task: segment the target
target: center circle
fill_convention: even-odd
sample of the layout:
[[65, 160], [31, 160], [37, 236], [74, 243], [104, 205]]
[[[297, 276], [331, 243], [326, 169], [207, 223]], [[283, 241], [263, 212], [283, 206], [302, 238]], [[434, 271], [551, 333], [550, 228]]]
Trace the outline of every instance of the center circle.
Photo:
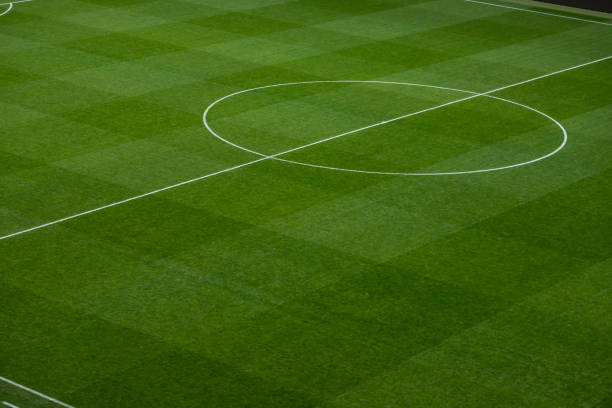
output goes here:
[[[219, 98], [208, 106], [203, 114], [203, 122], [208, 131], [218, 139], [238, 149], [254, 154], [263, 158], [276, 160], [292, 164], [331, 170], [367, 174], [410, 176], [430, 176], [453, 175], [480, 173], [498, 171], [528, 165], [551, 157], [565, 147], [568, 137], [566, 129], [556, 120], [547, 114], [532, 107], [518, 102], [484, 93], [439, 86], [405, 82], [344, 80], [330, 80], [326, 81], [309, 81], [284, 83], [262, 86], [238, 91]], [[417, 87], [451, 91], [468, 95], [463, 98], [410, 114], [404, 115], [407, 117], [433, 110], [442, 109], [447, 106], [480, 97], [484, 97], [504, 102], [534, 112], [552, 122], [562, 131], [562, 142], [552, 151], [546, 154], [530, 160], [512, 164], [496, 167], [477, 169], [440, 172], [399, 172], [375, 171], [335, 167], [284, 159], [280, 156], [312, 146], [341, 136], [330, 137], [271, 155], [262, 153], [235, 143], [219, 135], [211, 126], [208, 119], [210, 111], [220, 103], [236, 96], [266, 89], [310, 84], [380, 84]], [[384, 121], [362, 128], [363, 130], [392, 122], [398, 118]], [[355, 132], [346, 132], [350, 134]]]

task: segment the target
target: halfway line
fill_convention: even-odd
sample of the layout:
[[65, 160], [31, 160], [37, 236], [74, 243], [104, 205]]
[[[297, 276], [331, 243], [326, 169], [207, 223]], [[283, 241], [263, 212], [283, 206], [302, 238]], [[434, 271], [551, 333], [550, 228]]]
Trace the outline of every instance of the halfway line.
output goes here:
[[196, 178], [185, 181], [132, 197], [100, 207], [63, 218], [24, 230], [0, 237], [0, 240], [2, 240], [28, 232], [43, 228], [79, 217], [85, 215], [123, 204], [132, 201], [142, 198], [164, 191], [175, 188], [180, 186], [198, 181], [234, 170], [268, 159], [270, 157], [264, 157], [259, 159], [215, 172]]
[[466, 0], [464, 1], [475, 3], [504, 8], [521, 11], [528, 12], [545, 15], [574, 20], [592, 23], [610, 26], [612, 26], [612, 23], [608, 23], [599, 21], [568, 16], [558, 14], [539, 11], [521, 8], [504, 5], [492, 3], [485, 2], [476, 0]]
[[382, 125], [412, 116], [468, 100], [531, 82], [558, 74], [590, 65], [612, 58], [612, 55], [540, 76], [534, 78], [491, 90], [486, 92], [476, 94], [443, 104], [380, 122], [354, 130], [330, 137], [285, 151], [268, 156], [263, 156], [258, 159], [234, 166], [199, 177], [188, 180], [142, 194], [86, 211], [63, 218], [13, 233], [0, 237], [0, 241], [6, 239], [57, 224], [82, 216], [126, 203], [158, 193], [235, 170], [269, 159], [275, 159], [280, 156], [312, 146], [378, 126]]
[[[503, 90], [528, 83], [558, 74], [590, 65], [612, 58], [612, 55], [575, 66], [539, 76], [531, 79], [519, 82], [506, 86], [501, 87], [485, 92], [472, 95], [439, 105], [414, 112], [370, 125], [317, 141], [276, 154], [265, 157], [268, 158], [274, 159], [278, 156], [284, 155], [296, 151], [345, 136], [352, 134], [375, 127], [403, 119], [423, 113], [439, 109], [448, 106], [479, 97], [484, 96]], [[278, 160], [285, 161], [283, 159]]]

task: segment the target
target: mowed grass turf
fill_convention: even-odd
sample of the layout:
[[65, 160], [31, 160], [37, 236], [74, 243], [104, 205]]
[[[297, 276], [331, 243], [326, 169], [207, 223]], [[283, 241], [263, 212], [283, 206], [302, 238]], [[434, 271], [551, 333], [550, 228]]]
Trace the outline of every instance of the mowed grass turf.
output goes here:
[[[424, 177], [350, 173], [268, 159], [195, 182], [0, 241], [0, 375], [78, 408], [157, 407], [285, 407], [358, 408], [409, 407], [608, 407], [612, 402], [612, 160], [612, 60], [605, 60], [491, 94], [538, 110], [560, 122], [568, 131], [568, 144], [556, 155], [530, 165], [496, 172]], [[223, 139], [268, 156], [469, 96], [461, 91], [485, 92], [612, 55], [612, 26], [452, 0], [40, 0], [17, 4], [0, 21], [0, 237], [170, 185], [247, 163], [262, 157], [215, 139], [203, 126], [202, 113], [213, 101], [240, 90], [282, 83], [347, 80], [400, 82], [452, 88], [457, 90], [376, 83], [315, 83], [261, 89], [222, 100], [209, 112], [208, 123]], [[314, 165], [375, 172], [457, 172], [508, 166], [545, 156], [562, 144], [563, 132], [551, 119], [519, 105], [486, 97], [478, 97], [298, 150], [278, 158]], [[0, 399], [23, 408], [62, 406], [2, 381]], [[538, 10], [598, 21], [610, 20], [560, 9]]]

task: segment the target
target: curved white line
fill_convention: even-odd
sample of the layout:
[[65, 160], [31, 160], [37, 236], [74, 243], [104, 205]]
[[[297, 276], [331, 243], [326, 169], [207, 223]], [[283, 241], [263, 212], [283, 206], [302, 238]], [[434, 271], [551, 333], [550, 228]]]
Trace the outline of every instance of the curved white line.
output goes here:
[[[109, 204], [76, 214], [59, 219], [6, 235], [0, 236], [0, 240], [8, 239], [29, 232], [41, 229], [83, 216], [107, 209], [161, 192], [209, 178], [218, 175], [249, 166], [266, 160], [270, 157], [264, 157], [211, 173], [189, 180], [184, 181], [152, 191]], [[523, 81], [485, 92], [484, 94], [488, 94], [523, 84], [535, 81], [558, 74], [601, 62], [612, 58], [612, 55], [602, 58], [578, 65], [560, 70]], [[4, 379], [0, 376], [0, 380]]]
[[[480, 173], [498, 171], [532, 164], [550, 157], [562, 150], [567, 143], [568, 137], [566, 129], [556, 120], [547, 114], [529, 106], [510, 100], [490, 95], [491, 91], [484, 93], [480, 93], [453, 88], [438, 86], [403, 82], [343, 80], [333, 81], [306, 81], [267, 85], [239, 91], [225, 96], [215, 101], [207, 107], [203, 115], [203, 122], [209, 132], [222, 141], [234, 147], [261, 157], [298, 165], [338, 171], [366, 174], [407, 176], [431, 176], [456, 175]], [[553, 151], [543, 156], [528, 161], [500, 167], [474, 170], [446, 172], [385, 172], [340, 168], [296, 161], [280, 158], [280, 156], [368, 129], [386, 124], [423, 113], [475, 98], [482, 96], [516, 105], [532, 111], [548, 119], [561, 129], [563, 136], [561, 144]], [[422, 110], [366, 126], [295, 148], [271, 155], [267, 155], [234, 143], [222, 137], [212, 129], [207, 120], [208, 115], [212, 108], [221, 102], [237, 95], [264, 89], [286, 86], [314, 84], [322, 83], [345, 83], [388, 84], [413, 86], [446, 90], [470, 94], [470, 96]]]
[[11, 4], [15, 4], [29, 2], [34, 1], [32, 0], [15, 0], [8, 2], [4, 3], [0, 3], [0, 5], [7, 5], [13, 3]]
[[7, 10], [0, 14], [0, 17], [5, 15], [9, 13], [13, 8], [14, 4], [21, 3], [30, 2], [34, 0], [16, 0], [11, 2], [5, 3], [0, 3], [0, 7], [2, 5], [7, 5], [9, 6]]
[[13, 3], [9, 3], [9, 6], [7, 10], [0, 14], [0, 17], [5, 15], [9, 13], [12, 9], [13, 7]]

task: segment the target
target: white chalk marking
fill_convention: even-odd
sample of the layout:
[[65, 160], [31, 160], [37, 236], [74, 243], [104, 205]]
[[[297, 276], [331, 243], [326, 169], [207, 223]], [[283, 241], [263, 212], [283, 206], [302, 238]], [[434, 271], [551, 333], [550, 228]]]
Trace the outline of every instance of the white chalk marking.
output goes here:
[[[4, 12], [0, 14], [0, 17], [5, 15], [11, 11], [13, 7], [13, 4], [12, 3], [8, 3], [9, 7]], [[4, 3], [3, 5], [5, 5]]]
[[[231, 94], [218, 100], [209, 106], [204, 114], [203, 120], [206, 127], [213, 135], [222, 141], [242, 150], [264, 157], [288, 163], [330, 170], [366, 174], [406, 176], [446, 176], [490, 172], [528, 165], [545, 159], [555, 154], [565, 147], [568, 137], [566, 129], [556, 120], [548, 115], [532, 107], [510, 100], [490, 95], [494, 90], [484, 93], [480, 93], [445, 87], [411, 83], [380, 81], [315, 81], [278, 84], [254, 88]], [[552, 121], [561, 131], [563, 135], [561, 144], [553, 151], [545, 155], [529, 161], [500, 167], [463, 171], [441, 172], [384, 172], [332, 167], [284, 159], [277, 157], [283, 155], [365, 130], [386, 124], [468, 100], [476, 98], [483, 96], [519, 106], [537, 113]], [[389, 84], [409, 86], [414, 86], [447, 90], [471, 94], [471, 96], [463, 98], [408, 114], [400, 116], [320, 140], [270, 156], [236, 144], [222, 137], [212, 129], [207, 120], [207, 115], [216, 104], [233, 96], [262, 89], [286, 86], [316, 84], [321, 83], [355, 83], [378, 84]]]
[[[119, 205], [184, 185], [225, 173], [263, 161], [269, 159], [273, 159], [281, 155], [289, 153], [299, 148], [295, 148], [285, 152], [281, 152], [274, 155], [262, 157], [258, 159], [212, 173], [196, 178], [182, 182], [123, 200], [57, 220], [23, 230], [0, 237], [0, 241], [6, 239], [57, 224], [79, 217]], [[466, 98], [461, 99], [466, 100], [478, 96], [485, 95], [505, 89], [527, 83], [550, 76], [600, 62], [612, 58], [612, 56], [610, 56], [568, 68], [527, 80], [479, 94]], [[380, 125], [386, 123], [390, 121], [385, 121], [374, 125]], [[259, 153], [251, 152], [257, 155], [261, 155]], [[325, 140], [331, 140], [330, 137]], [[428, 109], [431, 110], [436, 107]], [[449, 104], [443, 104], [446, 106]]]
[[612, 58], [612, 55], [598, 59], [585, 63], [553, 72], [546, 74], [527, 80], [519, 82], [506, 86], [502, 87], [483, 93], [483, 95], [486, 95], [510, 88], [514, 87], [548, 77], [580, 68], [598, 63]]
[[0, 14], [0, 17], [5, 15], [9, 13], [13, 8], [13, 5], [19, 3], [30, 2], [34, 0], [17, 0], [7, 3], [0, 3], [0, 6], [7, 5], [9, 6], [7, 10]]
[[[75, 408], [74, 406], [70, 405], [37, 391], [30, 388], [22, 385], [4, 377], [0, 376], [0, 381], [3, 381], [16, 387], [47, 400], [61, 406], [65, 408]], [[6, 406], [6, 402], [5, 403]]]
[[[311, 81], [269, 85], [238, 91], [220, 98], [207, 107], [203, 115], [203, 121], [206, 128], [216, 137], [228, 144], [240, 149], [259, 156], [270, 158], [308, 147], [320, 143], [385, 124], [422, 113], [440, 108], [481, 96], [488, 96], [489, 94], [539, 80], [548, 77], [604, 61], [612, 58], [612, 55], [599, 59], [542, 75], [523, 81], [481, 93], [468, 92], [473, 94], [473, 95], [420, 111], [401, 116], [338, 135], [334, 136], [293, 149], [289, 151], [269, 156], [238, 145], [221, 137], [213, 131], [207, 121], [207, 116], [211, 109], [217, 104], [232, 97], [245, 93], [263, 89], [291, 85], [325, 83], [339, 83], [368, 82], [364, 81], [338, 80], [340, 81]], [[467, 92], [451, 88], [400, 82], [369, 81], [373, 83], [379, 83], [409, 85], [430, 87], [439, 89], [463, 92]]]
[[3, 401], [2, 404], [11, 408], [21, 408], [17, 406], [6, 401]]
[[4, 3], [0, 3], [0, 5], [4, 5], [15, 4], [19, 3], [30, 2], [34, 0], [15, 0], [15, 1]]
[[40, 229], [76, 218], [85, 215], [113, 207], [161, 192], [198, 181], [221, 174], [229, 172], [267, 159], [269, 157], [265, 157], [215, 172], [196, 178], [165, 187], [139, 195], [90, 210], [76, 214], [24, 230], [0, 237], [0, 240], [2, 240], [16, 236], [28, 232]]
[[533, 10], [515, 7], [504, 5], [492, 3], [485, 2], [476, 0], [464, 0], [468, 2], [475, 3], [492, 6], [509, 9], [532, 13], [545, 15], [552, 16], [560, 18], [568, 19], [597, 24], [603, 25], [612, 26], [612, 23], [610, 23], [599, 21], [568, 16], [552, 13]]
[[[411, 83], [380, 81], [353, 81], [349, 80], [339, 81], [310, 81], [268, 85], [235, 92], [219, 99], [208, 106], [203, 115], [203, 121], [205, 126], [215, 137], [232, 146], [259, 156], [289, 163], [332, 170], [368, 174], [408, 176], [437, 176], [470, 174], [497, 171], [528, 165], [547, 158], [555, 154], [565, 147], [568, 138], [567, 131], [558, 121], [546, 114], [534, 108], [509, 100], [489, 95], [492, 93], [529, 83], [534, 81], [597, 63], [612, 58], [612, 55], [599, 59], [542, 75], [523, 81], [490, 90], [482, 93], [460, 90], [452, 88]], [[412, 173], [392, 172], [380, 172], [338, 168], [288, 160], [276, 157], [286, 154], [368, 129], [434, 110], [461, 102], [476, 98], [481, 96], [490, 97], [522, 107], [535, 112], [554, 122], [561, 130], [563, 134], [563, 140], [560, 146], [546, 155], [526, 162], [494, 168], [467, 171], [445, 172]], [[218, 135], [207, 122], [207, 116], [211, 109], [217, 104], [232, 97], [249, 92], [264, 89], [291, 85], [312, 84], [318, 83], [375, 83], [405, 85], [426, 87], [468, 93], [473, 95], [406, 115], [400, 116], [314, 142], [284, 152], [269, 156], [236, 144]]]

